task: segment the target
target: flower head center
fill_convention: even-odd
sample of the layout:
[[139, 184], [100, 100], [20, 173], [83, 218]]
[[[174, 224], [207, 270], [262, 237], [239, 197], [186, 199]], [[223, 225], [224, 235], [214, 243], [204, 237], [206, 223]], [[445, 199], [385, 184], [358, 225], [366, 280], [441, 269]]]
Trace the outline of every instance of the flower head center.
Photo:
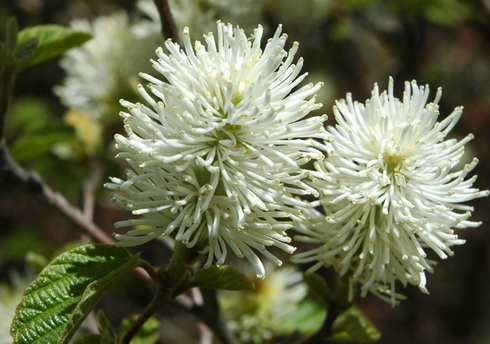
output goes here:
[[383, 155], [383, 159], [386, 165], [386, 169], [389, 175], [399, 171], [405, 157], [397, 155], [393, 155], [387, 152], [386, 151]]

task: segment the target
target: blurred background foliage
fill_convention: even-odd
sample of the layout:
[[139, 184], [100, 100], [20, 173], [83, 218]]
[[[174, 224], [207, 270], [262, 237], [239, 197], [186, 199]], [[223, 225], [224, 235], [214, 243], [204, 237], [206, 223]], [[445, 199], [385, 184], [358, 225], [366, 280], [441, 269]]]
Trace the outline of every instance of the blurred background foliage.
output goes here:
[[[272, 34], [279, 23], [289, 36], [288, 45], [297, 40], [300, 44], [298, 55], [305, 59], [304, 70], [310, 72], [306, 82], [325, 81], [318, 100], [325, 105], [321, 111], [329, 115], [329, 124], [333, 124], [332, 105], [350, 91], [359, 102], [367, 99], [375, 81], [384, 89], [391, 75], [395, 80], [395, 92], [400, 96], [404, 81], [415, 79], [421, 84], [430, 84], [434, 95], [437, 87], [444, 87], [440, 106], [441, 116], [447, 116], [455, 106], [465, 106], [464, 115], [453, 132], [461, 138], [471, 131], [476, 137], [468, 146], [468, 157], [477, 156], [481, 161], [475, 171], [479, 178], [476, 184], [479, 189], [490, 189], [490, 0], [484, 0], [211, 0], [175, 0], [171, 2], [179, 26], [189, 25], [195, 38], [212, 29], [217, 18], [241, 26], [249, 32], [260, 23]], [[123, 128], [118, 116], [118, 99], [135, 97], [136, 78], [115, 81], [121, 88], [112, 90], [102, 101], [106, 104], [102, 120], [86, 109], [74, 108], [61, 101], [53, 90], [63, 84], [68, 71], [89, 67], [65, 62], [62, 69], [59, 57], [32, 68], [19, 76], [7, 121], [7, 141], [16, 160], [24, 166], [40, 174], [52, 188], [63, 194], [73, 203], [93, 213], [94, 221], [109, 233], [113, 231], [111, 223], [128, 215], [110, 204], [110, 196], [102, 186], [109, 176], [124, 173], [120, 163], [115, 161], [112, 135]], [[403, 291], [409, 298], [394, 309], [372, 296], [357, 301], [383, 334], [380, 343], [412, 343], [481, 344], [490, 343], [490, 216], [484, 199], [474, 200], [474, 219], [484, 222], [481, 227], [458, 232], [468, 243], [455, 249], [456, 256], [440, 263], [427, 282], [431, 295], [424, 295], [411, 286]], [[45, 256], [49, 260], [56, 250], [72, 240], [87, 240], [60, 216], [14, 185], [6, 185], [0, 182], [0, 283], [11, 283], [11, 270], [23, 269], [27, 257]], [[158, 29], [156, 14], [138, 10], [134, 0], [9, 0], [0, 2], [0, 23], [15, 15], [21, 27], [52, 23], [69, 26], [74, 19], [84, 18], [90, 21], [122, 10], [130, 14], [128, 24], [137, 17]], [[101, 305], [110, 305], [108, 315], [120, 320], [129, 308], [137, 311], [146, 294], [129, 282], [118, 288], [133, 296], [127, 302], [117, 302], [109, 297]], [[166, 328], [166, 339], [187, 338], [189, 343], [199, 329], [187, 330], [177, 311]], [[122, 50], [126, 59], [123, 75], [134, 65], [153, 58], [153, 54], [141, 51], [133, 41]], [[166, 257], [153, 242], [145, 247], [145, 255], [162, 264]], [[154, 38], [148, 51], [152, 52], [164, 39]]]

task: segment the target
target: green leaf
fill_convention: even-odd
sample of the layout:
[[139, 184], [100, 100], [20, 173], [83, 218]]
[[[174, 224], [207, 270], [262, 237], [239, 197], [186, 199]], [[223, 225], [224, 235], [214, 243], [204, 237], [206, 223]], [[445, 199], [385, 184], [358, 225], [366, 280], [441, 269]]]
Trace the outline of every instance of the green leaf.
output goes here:
[[99, 334], [90, 334], [83, 336], [72, 343], [74, 344], [101, 344], [101, 337], [103, 337]]
[[11, 328], [11, 333], [14, 339], [13, 344], [48, 343], [67, 343], [86, 317], [110, 286], [124, 274], [137, 265], [138, 256], [131, 256], [126, 249], [110, 245], [96, 244], [90, 244], [73, 249], [59, 256], [44, 269], [25, 292], [21, 302], [17, 308]]
[[455, 25], [462, 22], [471, 16], [471, 6], [467, 3], [463, 1], [455, 0], [439, 0], [437, 1], [432, 1], [427, 3], [426, 15], [428, 19], [441, 25]]
[[32, 57], [37, 50], [39, 46], [39, 39], [36, 37], [32, 37], [20, 43], [17, 47], [15, 51], [15, 59], [19, 62], [21, 63], [26, 60]]
[[19, 68], [21, 70], [57, 56], [72, 48], [79, 46], [91, 38], [92, 36], [88, 32], [75, 31], [69, 28], [58, 25], [38, 25], [40, 26], [29, 27], [22, 30], [19, 34], [18, 41], [22, 43], [30, 39], [35, 38], [39, 39], [39, 46], [34, 55], [21, 64]]
[[[157, 342], [159, 338], [159, 332], [160, 324], [158, 320], [154, 317], [150, 317], [143, 325], [138, 331], [132, 339], [130, 344], [153, 344]], [[119, 332], [121, 338], [129, 329], [139, 316], [137, 315], [131, 315], [123, 320]]]
[[36, 273], [37, 274], [45, 268], [48, 264], [48, 259], [43, 255], [36, 252], [30, 251], [26, 253], [26, 255], [25, 260], [29, 267], [31, 267]]
[[10, 51], [14, 50], [17, 44], [18, 37], [18, 25], [17, 21], [15, 17], [12, 17], [7, 20], [6, 27], [6, 31], [5, 42]]
[[8, 48], [6, 44], [2, 42], [0, 42], [0, 64], [7, 65], [11, 64], [12, 63], [15, 61], [12, 51]]
[[336, 340], [340, 340], [361, 343], [370, 343], [375, 342], [380, 339], [381, 335], [364, 313], [359, 308], [352, 306], [338, 316], [333, 325], [334, 335], [329, 339]]
[[34, 159], [44, 155], [50, 151], [54, 144], [65, 141], [70, 139], [69, 132], [64, 130], [53, 130], [52, 132], [46, 131], [48, 132], [26, 135], [18, 139], [12, 146], [12, 154], [16, 161], [21, 163], [31, 161]]
[[[195, 263], [200, 256], [195, 248], [188, 248], [181, 242], [176, 242], [174, 246], [174, 250], [167, 269], [165, 278], [168, 285], [172, 288], [174, 288], [182, 284], [182, 281], [188, 277], [189, 271], [188, 267]], [[180, 292], [184, 292], [186, 290], [180, 290]]]
[[198, 270], [195, 275], [191, 283], [192, 286], [204, 288], [228, 290], [253, 290], [253, 283], [246, 276], [236, 269], [229, 266], [212, 266], [208, 268]]
[[97, 318], [99, 331], [101, 335], [100, 338], [100, 344], [107, 344], [118, 343], [118, 337], [111, 324], [102, 310], [99, 310], [97, 314]]
[[324, 278], [318, 274], [304, 274], [304, 282], [308, 285], [309, 291], [311, 295], [319, 300], [326, 306], [330, 305], [332, 301], [332, 297], [331, 292]]
[[286, 335], [294, 332], [292, 331], [298, 331], [303, 336], [310, 335], [319, 330], [323, 323], [326, 316], [326, 310], [324, 306], [318, 302], [315, 298], [308, 296], [299, 303], [293, 315], [279, 324], [279, 332]]

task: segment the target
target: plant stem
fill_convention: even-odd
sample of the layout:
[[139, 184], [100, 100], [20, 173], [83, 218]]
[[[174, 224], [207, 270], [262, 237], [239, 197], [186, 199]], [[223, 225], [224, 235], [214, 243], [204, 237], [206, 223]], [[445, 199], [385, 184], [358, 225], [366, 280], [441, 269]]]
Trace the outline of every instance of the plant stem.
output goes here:
[[240, 344], [240, 343], [233, 333], [230, 331], [225, 322], [220, 311], [219, 303], [218, 303], [215, 290], [207, 289], [200, 289], [204, 303], [201, 305], [195, 304], [192, 310], [195, 315], [205, 324], [211, 329], [215, 337], [223, 344]]
[[12, 96], [12, 92], [16, 77], [15, 66], [11, 65], [6, 65], [0, 68], [0, 78], [1, 76], [0, 85], [0, 138], [3, 139], [4, 137], [4, 130], [8, 108], [11, 101]]
[[174, 42], [179, 43], [179, 33], [169, 5], [168, 0], [153, 0], [158, 10], [160, 16], [161, 24], [161, 31], [164, 38], [166, 39], [171, 38]]
[[149, 262], [145, 260], [140, 258], [139, 260], [138, 258], [138, 266], [148, 273], [152, 280], [156, 282], [156, 283], [160, 285], [164, 284], [159, 274]]
[[131, 340], [137, 333], [148, 319], [159, 309], [166, 305], [170, 301], [171, 295], [168, 288], [163, 287], [159, 286], [152, 300], [145, 310], [140, 314], [136, 320], [131, 326], [121, 340], [121, 344], [129, 344]]
[[83, 184], [83, 211], [85, 218], [89, 221], [93, 221], [94, 212], [95, 204], [95, 194], [96, 188], [100, 185], [100, 181], [103, 176], [104, 168], [95, 156], [93, 160], [93, 165], [92, 172], [90, 176]]
[[331, 302], [327, 307], [327, 315], [321, 328], [310, 337], [297, 341], [296, 344], [317, 344], [325, 342], [330, 337], [333, 335], [333, 326], [338, 316], [353, 305], [349, 299], [349, 285], [348, 276], [343, 276], [338, 279], [338, 282], [335, 295]]

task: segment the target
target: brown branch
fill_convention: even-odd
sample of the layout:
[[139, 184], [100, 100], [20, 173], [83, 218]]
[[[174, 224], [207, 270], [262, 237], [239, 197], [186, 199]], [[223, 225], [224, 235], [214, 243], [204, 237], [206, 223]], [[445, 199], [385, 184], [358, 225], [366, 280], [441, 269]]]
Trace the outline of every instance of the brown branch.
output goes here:
[[160, 16], [161, 24], [161, 31], [164, 38], [166, 39], [171, 38], [174, 42], [178, 43], [180, 42], [179, 35], [179, 31], [174, 19], [169, 5], [168, 0], [153, 0], [158, 10]]
[[87, 221], [93, 221], [94, 212], [95, 204], [95, 191], [99, 184], [104, 172], [104, 168], [95, 157], [93, 164], [92, 172], [90, 176], [83, 184], [83, 212], [85, 217]]
[[36, 174], [26, 170], [13, 159], [4, 139], [0, 146], [0, 179], [5, 186], [10, 185], [16, 185], [28, 192], [39, 197], [46, 203], [60, 214], [71, 223], [75, 225], [89, 235], [94, 241], [107, 244], [111, 244], [115, 243], [113, 238], [107, 234], [94, 223], [88, 220], [80, 210], [68, 202], [64, 196], [54, 191]]
[[144, 324], [156, 311], [161, 308], [169, 302], [171, 297], [169, 290], [161, 286], [159, 286], [151, 302], [146, 308], [138, 317], [125, 334], [121, 340], [121, 344], [129, 344], [133, 338], [141, 328]]

